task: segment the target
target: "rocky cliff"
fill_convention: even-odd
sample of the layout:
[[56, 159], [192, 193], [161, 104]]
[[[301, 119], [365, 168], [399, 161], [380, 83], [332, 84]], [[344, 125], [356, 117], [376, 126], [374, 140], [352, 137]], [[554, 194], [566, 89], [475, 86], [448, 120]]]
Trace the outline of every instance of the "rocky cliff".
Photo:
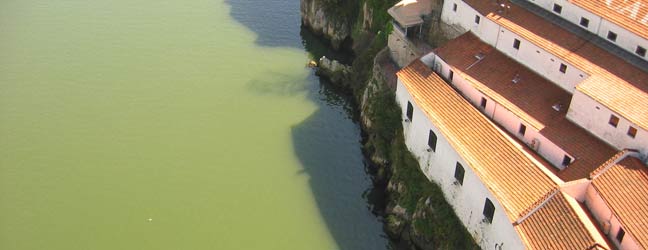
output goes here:
[[340, 49], [344, 42], [350, 39], [351, 33], [351, 27], [352, 23], [349, 16], [342, 14], [335, 7], [338, 1], [332, 0], [301, 0], [300, 5], [302, 21], [302, 25], [303, 25], [311, 29], [315, 33], [324, 37], [331, 42], [331, 46], [335, 49]]
[[[384, 189], [386, 205], [378, 209], [384, 220], [384, 230], [392, 241], [393, 249], [409, 250], [430, 249], [478, 249], [470, 235], [455, 215], [452, 208], [446, 201], [442, 191], [433, 183], [428, 180], [421, 171], [418, 162], [408, 150], [404, 142], [401, 122], [402, 112], [396, 103], [394, 93], [397, 67], [391, 59], [386, 45], [391, 26], [386, 10], [397, 1], [390, 0], [302, 0], [302, 18], [305, 26], [313, 25], [313, 20], [319, 20], [317, 27], [310, 26], [315, 31], [320, 27], [328, 27], [327, 32], [320, 33], [328, 38], [337, 34], [337, 38], [332, 39], [332, 45], [340, 46], [340, 41], [353, 36], [356, 57], [350, 66], [341, 65], [337, 62], [322, 58], [318, 64], [318, 75], [330, 79], [331, 83], [353, 95], [359, 115], [359, 121], [365, 135], [363, 151], [371, 164], [374, 184], [377, 188]], [[350, 15], [347, 11], [351, 8], [332, 8], [325, 3], [343, 1], [347, 4], [356, 2], [356, 14]], [[330, 25], [335, 16], [341, 16], [349, 22], [345, 28], [343, 24]], [[442, 6], [442, 0], [432, 0], [431, 3], [438, 7]], [[430, 32], [435, 32], [435, 25], [430, 25]], [[347, 29], [354, 30], [353, 34], [347, 34]], [[335, 13], [341, 11], [347, 14]]]

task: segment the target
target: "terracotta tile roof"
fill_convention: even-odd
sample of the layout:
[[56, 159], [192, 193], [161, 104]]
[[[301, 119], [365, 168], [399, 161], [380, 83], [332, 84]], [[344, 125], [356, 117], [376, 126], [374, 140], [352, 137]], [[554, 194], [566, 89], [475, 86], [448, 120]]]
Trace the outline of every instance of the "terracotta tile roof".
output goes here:
[[631, 234], [642, 248], [648, 249], [648, 167], [636, 158], [632, 157], [627, 157], [615, 165], [604, 172], [592, 181], [593, 186], [616, 216], [627, 233]]
[[561, 192], [557, 192], [545, 203], [528, 217], [515, 227], [524, 243], [528, 249], [566, 250], [577, 249], [593, 249], [589, 247], [603, 247], [603, 249], [610, 249], [605, 239], [596, 227], [592, 222], [587, 213], [574, 199]]
[[[468, 79], [471, 84], [479, 91], [493, 99], [498, 103], [515, 114], [537, 130], [544, 128], [547, 124], [559, 117], [564, 116], [571, 100], [571, 94], [559, 87], [485, 43], [472, 33], [468, 32], [448, 42], [437, 50], [436, 54], [452, 67], [455, 72]], [[551, 107], [558, 102], [564, 106], [561, 112], [557, 112]], [[485, 57], [478, 63], [474, 64], [476, 60], [475, 55], [481, 53]], [[519, 82], [515, 83], [511, 81], [519, 75]]]
[[559, 180], [550, 178], [551, 173], [542, 172], [539, 162], [533, 160], [521, 150], [522, 146], [507, 136], [456, 92], [428, 67], [419, 60], [415, 61], [397, 73], [400, 80], [412, 97], [414, 102], [426, 115], [431, 122], [435, 125], [454, 148], [466, 161], [504, 208], [511, 221], [515, 221], [525, 210], [554, 187]]
[[632, 32], [645, 39], [648, 39], [648, 22], [642, 22], [643, 18], [648, 18], [648, 1], [644, 0], [571, 0], [572, 3], [613, 23]]
[[517, 34], [529, 41], [587, 73], [590, 76], [577, 86], [578, 90], [591, 97], [638, 126], [648, 130], [648, 89], [648, 74], [618, 57], [564, 29], [547, 21], [540, 17], [516, 5], [512, 5], [510, 11], [501, 14], [497, 13], [498, 8], [494, 1], [472, 0], [463, 0], [488, 19]]
[[[567, 109], [571, 99], [571, 95], [559, 87], [485, 43], [472, 33], [468, 32], [450, 41], [436, 50], [436, 54], [452, 67], [456, 75], [465, 78], [476, 89], [519, 117], [532, 127], [576, 159], [569, 167], [560, 172], [551, 168], [564, 182], [588, 177], [589, 173], [601, 165], [616, 153], [615, 149], [565, 118]], [[481, 53], [485, 57], [478, 63], [473, 65], [477, 53]], [[551, 107], [557, 103], [563, 104], [563, 109], [558, 112]], [[517, 74], [521, 80], [515, 84], [511, 82]]]
[[619, 151], [596, 137], [581, 127], [573, 123], [563, 116], [557, 119], [540, 131], [542, 135], [562, 149], [570, 155], [574, 157], [574, 161], [569, 166], [562, 170], [557, 172], [557, 176], [565, 181], [571, 181], [588, 177], [590, 173], [614, 156]]

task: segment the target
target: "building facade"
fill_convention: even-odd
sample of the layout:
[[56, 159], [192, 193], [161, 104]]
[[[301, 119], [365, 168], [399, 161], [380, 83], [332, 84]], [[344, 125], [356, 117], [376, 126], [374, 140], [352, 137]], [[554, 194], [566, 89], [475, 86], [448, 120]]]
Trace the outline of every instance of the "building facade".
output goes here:
[[[399, 72], [396, 98], [403, 111], [403, 127], [407, 146], [416, 157], [429, 180], [439, 185], [460, 219], [482, 248], [511, 249], [648, 249], [648, 187], [648, 63], [644, 65], [647, 29], [642, 21], [648, 7], [643, 1], [597, 0], [552, 0], [510, 1], [446, 0], [440, 18], [447, 24], [466, 33], [414, 61]], [[610, 49], [610, 43], [619, 49]]]

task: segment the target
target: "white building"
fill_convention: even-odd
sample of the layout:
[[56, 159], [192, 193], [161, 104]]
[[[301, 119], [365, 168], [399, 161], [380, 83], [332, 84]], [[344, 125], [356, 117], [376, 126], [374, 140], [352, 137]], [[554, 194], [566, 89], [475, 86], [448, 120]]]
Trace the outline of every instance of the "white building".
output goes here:
[[[564, 183], [550, 172], [544, 164], [530, 155], [521, 145], [507, 135], [457, 93], [426, 65], [419, 59], [397, 73], [399, 78], [396, 93], [397, 103], [403, 108], [405, 141], [409, 149], [418, 159], [423, 171], [428, 178], [439, 185], [459, 218], [482, 248], [511, 249], [537, 248], [554, 249], [562, 248], [591, 249], [610, 249], [607, 243], [590, 220], [586, 219], [587, 213], [571, 198], [558, 190]], [[572, 229], [567, 237], [557, 233], [567, 226]], [[554, 220], [570, 222], [571, 224], [549, 223]]]
[[[567, 118], [619, 150], [629, 148], [638, 150], [644, 162], [648, 161], [648, 100], [648, 69], [640, 69], [611, 53], [586, 40], [514, 4], [503, 8], [494, 1], [463, 0], [449, 0], [444, 2], [442, 20], [465, 30], [471, 31], [483, 41], [560, 87], [573, 94], [573, 99], [569, 107]], [[602, 0], [593, 0], [593, 2], [605, 2]]]
[[[536, 15], [527, 9], [504, 0], [445, 0], [441, 19], [459, 30], [469, 31], [410, 64], [399, 72], [396, 98], [403, 111], [405, 140], [410, 151], [417, 157], [426, 176], [439, 185], [460, 219], [482, 248], [511, 249], [608, 249], [612, 246], [622, 249], [648, 249], [648, 153], [648, 68], [639, 68], [628, 62], [636, 59], [620, 57], [579, 36]], [[567, 1], [531, 0], [536, 4], [582, 26], [593, 33], [601, 35], [613, 28], [618, 46], [629, 51], [632, 46], [637, 46], [636, 56], [641, 56], [648, 30], [640, 20], [632, 17], [647, 14], [642, 1], [600, 0], [575, 0]]]

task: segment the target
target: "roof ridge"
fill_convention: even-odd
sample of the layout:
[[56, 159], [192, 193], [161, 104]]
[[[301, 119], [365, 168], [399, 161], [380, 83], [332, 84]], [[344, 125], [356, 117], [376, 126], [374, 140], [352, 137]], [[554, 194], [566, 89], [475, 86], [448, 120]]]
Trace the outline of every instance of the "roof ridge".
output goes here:
[[603, 174], [617, 163], [621, 161], [632, 154], [634, 154], [638, 153], [638, 151], [633, 149], [627, 149], [627, 148], [620, 151], [612, 157], [607, 161], [591, 172], [588, 179], [592, 180], [598, 177]]
[[515, 226], [521, 223], [537, 211], [546, 205], [554, 196], [560, 192], [558, 185], [541, 197], [529, 207], [525, 210], [520, 213], [518, 217], [520, 218], [512, 224]]

